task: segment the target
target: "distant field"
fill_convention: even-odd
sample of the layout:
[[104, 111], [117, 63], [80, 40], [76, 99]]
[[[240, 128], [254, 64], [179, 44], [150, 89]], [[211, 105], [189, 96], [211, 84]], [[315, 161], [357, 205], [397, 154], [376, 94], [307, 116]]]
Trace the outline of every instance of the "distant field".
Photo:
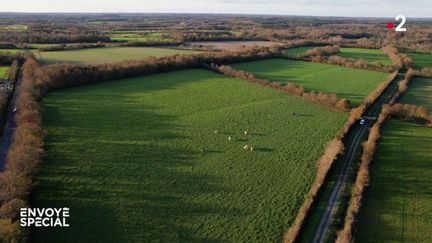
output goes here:
[[26, 25], [22, 25], [16, 24], [17, 25], [12, 25], [0, 26], [0, 30], [17, 31], [22, 31], [27, 30], [27, 26]]
[[299, 47], [287, 49], [286, 52], [288, 55], [289, 56], [303, 55], [304, 54], [309, 50], [316, 48], [316, 46], [308, 46], [306, 47]]
[[0, 49], [0, 53], [3, 52], [16, 53], [21, 51], [23, 50], [17, 49]]
[[149, 33], [143, 34], [131, 32], [129, 33], [113, 33], [109, 34], [111, 40], [116, 41], [127, 41], [146, 42], [150, 42], [152, 41], [156, 42], [165, 41], [172, 41], [173, 39], [163, 37], [163, 33], [159, 33], [155, 32], [156, 33]]
[[432, 128], [396, 120], [388, 120], [383, 128], [382, 137], [379, 143], [377, 156], [371, 168], [371, 176], [370, 185], [365, 198], [358, 223], [358, 230], [355, 236], [357, 242], [432, 242], [432, 186]]
[[[44, 100], [44, 126], [48, 134], [46, 141], [46, 156], [36, 180], [37, 186], [32, 203], [33, 207], [71, 207], [70, 229], [37, 228], [32, 231], [33, 242], [44, 242], [48, 239], [53, 242], [140, 242], [144, 239], [150, 242], [281, 242], [284, 231], [292, 223], [315, 175], [315, 165], [326, 143], [333, 138], [347, 118], [347, 114], [335, 112], [268, 88], [202, 70], [187, 70], [81, 87], [50, 93]], [[252, 145], [255, 151], [243, 150], [244, 144]]]
[[158, 57], [169, 56], [179, 54], [191, 54], [197, 52], [180, 50], [148, 47], [108, 47], [104, 48], [97, 48], [77, 50], [67, 51], [45, 52], [41, 52], [42, 61], [49, 64], [63, 62], [79, 64], [96, 64], [116, 62], [126, 60], [141, 59], [153, 56]]
[[429, 111], [432, 111], [432, 79], [424, 78], [417, 78], [419, 77], [412, 79], [409, 85], [409, 88], [406, 94], [402, 97], [401, 102], [401, 103], [405, 103], [418, 105], [425, 106], [427, 107]]
[[304, 86], [306, 90], [322, 91], [330, 93], [335, 93], [340, 97], [346, 98], [350, 100], [354, 106], [358, 105], [363, 101], [364, 97], [368, 94], [382, 81], [388, 77], [387, 73], [376, 72], [342, 67], [341, 66], [289, 60], [285, 59], [274, 59], [252, 62], [237, 64], [232, 65], [235, 69], [248, 71], [254, 73], [258, 78], [262, 78], [283, 83], [292, 82]]
[[405, 53], [408, 55], [412, 58], [413, 62], [413, 67], [416, 69], [421, 69], [425, 67], [432, 67], [432, 53], [428, 54], [410, 53]]
[[363, 59], [368, 62], [371, 63], [376, 61], [381, 63], [385, 65], [390, 65], [392, 64], [390, 60], [386, 54], [384, 54], [382, 50], [374, 49], [353, 48], [340, 48], [340, 53], [336, 55], [338, 55], [346, 58]]
[[246, 47], [261, 46], [268, 47], [280, 44], [276, 42], [266, 41], [206, 41], [204, 42], [187, 42], [186, 45], [201, 45], [210, 48], [223, 50], [232, 51], [236, 51]]
[[0, 66], [0, 79], [2, 78], [6, 78], [9, 67], [10, 66]]

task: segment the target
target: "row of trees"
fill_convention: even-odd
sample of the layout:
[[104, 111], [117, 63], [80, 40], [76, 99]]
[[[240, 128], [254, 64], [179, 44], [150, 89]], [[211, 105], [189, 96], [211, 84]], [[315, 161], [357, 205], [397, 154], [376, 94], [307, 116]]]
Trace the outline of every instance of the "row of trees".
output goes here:
[[398, 75], [398, 70], [397, 70], [392, 73], [389, 76], [386, 80], [381, 82], [373, 91], [366, 96], [363, 102], [366, 106], [369, 106], [373, 104], [384, 91], [393, 81]]
[[84, 43], [111, 42], [111, 40], [109, 37], [101, 35], [97, 33], [90, 33], [82, 32], [72, 33], [56, 32], [46, 30], [48, 31], [4, 31], [0, 32], [0, 42], [17, 43], [38, 43], [51, 44], [74, 43]]
[[339, 53], [340, 51], [340, 46], [334, 45], [336, 46], [331, 46], [317, 47], [307, 51], [304, 56], [304, 57], [319, 56], [327, 56]]
[[388, 55], [394, 67], [398, 69], [405, 67], [409, 68], [412, 67], [413, 62], [411, 58], [408, 55], [404, 54], [400, 54], [397, 48], [392, 45], [389, 45], [382, 48], [383, 52]]
[[17, 96], [15, 105], [18, 109], [15, 119], [17, 125], [14, 131], [11, 144], [6, 159], [5, 169], [0, 175], [0, 242], [27, 242], [27, 231], [19, 226], [19, 209], [27, 206], [27, 198], [31, 189], [32, 179], [42, 155], [43, 137], [43, 132], [41, 126], [40, 106], [38, 102], [38, 93], [34, 83], [34, 76], [37, 72], [37, 63], [30, 61], [24, 65], [23, 76], [23, 80], [17, 91]]
[[419, 72], [415, 70], [411, 69], [409, 69], [406, 74], [404, 79], [399, 82], [398, 84], [398, 88], [390, 103], [392, 104], [393, 103], [397, 102], [404, 93], [408, 90], [408, 86], [412, 78], [418, 74]]
[[391, 72], [399, 68], [396, 67], [387, 66], [379, 62], [370, 63], [362, 59], [347, 58], [335, 55], [329, 56], [329, 57], [321, 55], [314, 56], [301, 55], [293, 57], [286, 57], [288, 58], [298, 60], [315, 62], [334, 65], [345, 66], [343, 67], [362, 69], [378, 71], [385, 72]]
[[105, 47], [105, 44], [100, 42], [96, 43], [88, 43], [68, 44], [64, 44], [51, 46], [39, 48], [38, 50], [41, 51], [45, 52], [54, 51], [59, 51], [74, 50], [81, 49], [94, 48], [98, 48]]
[[428, 109], [426, 107], [422, 106], [418, 106], [410, 104], [403, 104], [397, 103], [395, 104], [390, 105], [388, 104], [384, 105], [382, 109], [382, 113], [383, 113], [390, 116], [408, 121], [424, 124], [432, 124], [432, 117], [429, 113]]
[[250, 81], [250, 82], [257, 83], [263, 86], [270, 87], [284, 92], [288, 94], [296, 96], [319, 105], [334, 109], [341, 111], [348, 111], [350, 108], [350, 104], [348, 100], [337, 97], [336, 94], [328, 94], [321, 92], [315, 93], [317, 92], [311, 91], [309, 92], [305, 91], [304, 87], [288, 82], [285, 86], [280, 83], [276, 82], [272, 82], [267, 80], [261, 79], [257, 79], [252, 73], [241, 71], [236, 70], [229, 66], [224, 65], [218, 66], [212, 65], [214, 66], [208, 66], [210, 69], [229, 76]]

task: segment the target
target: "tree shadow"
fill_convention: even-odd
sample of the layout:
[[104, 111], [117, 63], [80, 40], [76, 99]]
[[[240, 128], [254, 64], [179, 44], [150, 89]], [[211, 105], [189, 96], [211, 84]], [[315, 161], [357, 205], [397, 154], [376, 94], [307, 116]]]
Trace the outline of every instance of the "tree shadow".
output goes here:
[[[189, 138], [177, 132], [183, 128], [175, 122], [179, 117], [160, 113], [157, 106], [145, 106], [126, 111], [117, 110], [134, 102], [124, 98], [122, 93], [113, 93], [108, 97], [106, 83], [102, 91], [89, 85], [79, 92], [85, 91], [85, 103], [76, 100], [79, 95], [69, 99], [58, 101], [57, 97], [69, 94], [62, 91], [54, 93], [44, 105], [44, 122], [48, 131], [45, 149], [47, 153], [36, 179], [35, 187], [30, 196], [31, 207], [71, 207], [70, 227], [61, 229], [45, 228], [31, 228], [31, 237], [34, 242], [120, 242], [132, 241], [136, 242], [149, 241], [176, 242], [210, 242], [218, 240], [210, 238], [198, 230], [197, 223], [203, 223], [209, 217], [232, 217], [244, 214], [240, 209], [213, 203], [209, 196], [222, 192], [229, 192], [233, 189], [222, 186], [220, 178], [194, 170], [201, 162], [203, 154], [186, 146], [174, 146], [170, 141], [181, 141]], [[133, 93], [143, 89], [147, 92], [154, 90], [174, 88], [177, 84], [170, 85], [165, 83], [156, 88], [144, 85], [139, 88], [126, 84]], [[207, 150], [204, 154], [222, 153], [216, 150]], [[189, 77], [184, 80], [199, 81]]]

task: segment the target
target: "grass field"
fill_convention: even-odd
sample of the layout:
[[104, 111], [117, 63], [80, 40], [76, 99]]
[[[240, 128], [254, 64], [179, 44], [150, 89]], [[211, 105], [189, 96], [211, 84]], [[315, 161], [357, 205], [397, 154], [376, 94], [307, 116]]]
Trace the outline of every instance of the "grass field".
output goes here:
[[16, 53], [22, 51], [21, 49], [0, 49], [0, 53], [3, 52]]
[[289, 54], [287, 55], [292, 57], [298, 55], [302, 55], [306, 53], [309, 50], [316, 48], [316, 46], [308, 46], [304, 47], [297, 47], [288, 49], [287, 48], [286, 53]]
[[169, 41], [173, 41], [173, 39], [169, 38], [165, 38], [162, 33], [155, 32], [151, 33], [143, 34], [139, 34], [132, 32], [128, 33], [113, 33], [109, 34], [111, 40], [116, 41], [126, 41], [147, 42], [152, 42]]
[[392, 65], [391, 61], [386, 54], [384, 54], [382, 50], [376, 49], [353, 48], [340, 48], [340, 53], [336, 55], [338, 55], [346, 58], [363, 59], [368, 62], [371, 63], [376, 61], [381, 63], [385, 65]]
[[246, 48], [256, 46], [269, 47], [274, 46], [280, 44], [276, 42], [266, 41], [202, 41], [200, 42], [186, 42], [185, 44], [189, 46], [192, 45], [201, 45], [205, 47], [214, 49], [230, 51], [237, 51], [242, 49], [246, 47]]
[[[79, 64], [96, 64], [116, 62], [125, 60], [140, 59], [146, 58], [152, 56], [158, 57], [169, 56], [177, 54], [191, 54], [197, 52], [180, 50], [146, 47], [106, 47], [104, 48], [97, 48], [77, 50], [65, 51], [46, 52], [42, 52], [41, 55], [43, 62], [49, 64], [54, 63], [65, 62]], [[39, 58], [39, 54], [35, 56]]]
[[28, 27], [25, 25], [13, 24], [15, 25], [12, 25], [0, 26], [0, 30], [17, 31], [23, 31], [27, 30]]
[[309, 62], [295, 61], [284, 59], [274, 59], [270, 60], [266, 60], [232, 65], [235, 69], [248, 71], [254, 73], [256, 77], [277, 81], [282, 83], [291, 82], [304, 86], [306, 90], [322, 91], [330, 93], [335, 93], [340, 97], [346, 98], [350, 100], [354, 106], [358, 105], [363, 101], [364, 97], [368, 94], [382, 81], [388, 77], [387, 73], [376, 72], [342, 67], [335, 65], [329, 65]]
[[[33, 242], [140, 242], [144, 239], [150, 242], [280, 242], [287, 227], [293, 220], [315, 175], [315, 163], [320, 156], [327, 141], [331, 140], [346, 120], [347, 115], [322, 108], [283, 93], [244, 81], [234, 79], [203, 70], [185, 70], [53, 92], [44, 100], [44, 126], [48, 133], [46, 140], [46, 157], [37, 178], [32, 207], [71, 207], [70, 228], [56, 229], [33, 229]], [[244, 151], [244, 144], [251, 144], [255, 151]], [[247, 136], [242, 133], [246, 130], [250, 132]]]
[[431, 175], [432, 167], [432, 128], [396, 120], [388, 120], [383, 128], [382, 137], [379, 143], [376, 159], [371, 168], [371, 175], [370, 186], [366, 195], [362, 208], [358, 224], [358, 231], [356, 235], [356, 242], [432, 242], [432, 193], [432, 179]]
[[6, 78], [9, 67], [10, 66], [0, 66], [0, 79], [2, 78]]
[[419, 70], [426, 67], [432, 67], [432, 53], [428, 54], [412, 53], [405, 53], [408, 55], [412, 58], [413, 62], [413, 66], [414, 68]]
[[432, 79], [426, 78], [422, 78], [416, 77], [410, 82], [408, 91], [405, 94], [402, 98], [400, 102], [403, 103], [413, 104], [417, 105], [426, 106], [430, 112], [431, 110], [432, 112]]

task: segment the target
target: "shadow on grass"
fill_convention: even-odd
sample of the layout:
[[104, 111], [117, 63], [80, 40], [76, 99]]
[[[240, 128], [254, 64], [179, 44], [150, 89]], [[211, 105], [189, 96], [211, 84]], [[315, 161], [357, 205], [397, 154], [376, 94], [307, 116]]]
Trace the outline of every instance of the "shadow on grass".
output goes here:
[[[32, 242], [162, 242], [210, 242], [218, 240], [207, 236], [205, 231], [199, 230], [201, 224], [207, 224], [208, 217], [232, 217], [242, 215], [240, 209], [221, 206], [221, 203], [210, 200], [198, 200], [220, 192], [229, 192], [230, 188], [223, 187], [219, 178], [198, 172], [192, 169], [199, 164], [203, 154], [197, 150], [188, 149], [184, 146], [172, 146], [171, 140], [181, 140], [188, 137], [177, 133], [182, 127], [175, 124], [177, 117], [161, 114], [158, 107], [150, 106], [128, 110], [121, 110], [129, 101], [113, 90], [111, 95], [96, 89], [86, 94], [87, 98], [69, 103], [70, 99], [63, 100], [51, 99], [45, 104], [44, 122], [48, 128], [45, 149], [47, 153], [36, 180], [36, 185], [31, 195], [31, 207], [71, 207], [70, 227], [61, 229], [45, 228], [32, 228], [31, 233]], [[139, 87], [130, 87], [132, 92], [157, 90], [156, 86], [150, 88], [145, 84]], [[169, 84], [159, 84], [159, 89], [175, 88]], [[206, 151], [206, 153], [220, 153], [220, 151]], [[191, 78], [192, 82], [199, 80]]]

